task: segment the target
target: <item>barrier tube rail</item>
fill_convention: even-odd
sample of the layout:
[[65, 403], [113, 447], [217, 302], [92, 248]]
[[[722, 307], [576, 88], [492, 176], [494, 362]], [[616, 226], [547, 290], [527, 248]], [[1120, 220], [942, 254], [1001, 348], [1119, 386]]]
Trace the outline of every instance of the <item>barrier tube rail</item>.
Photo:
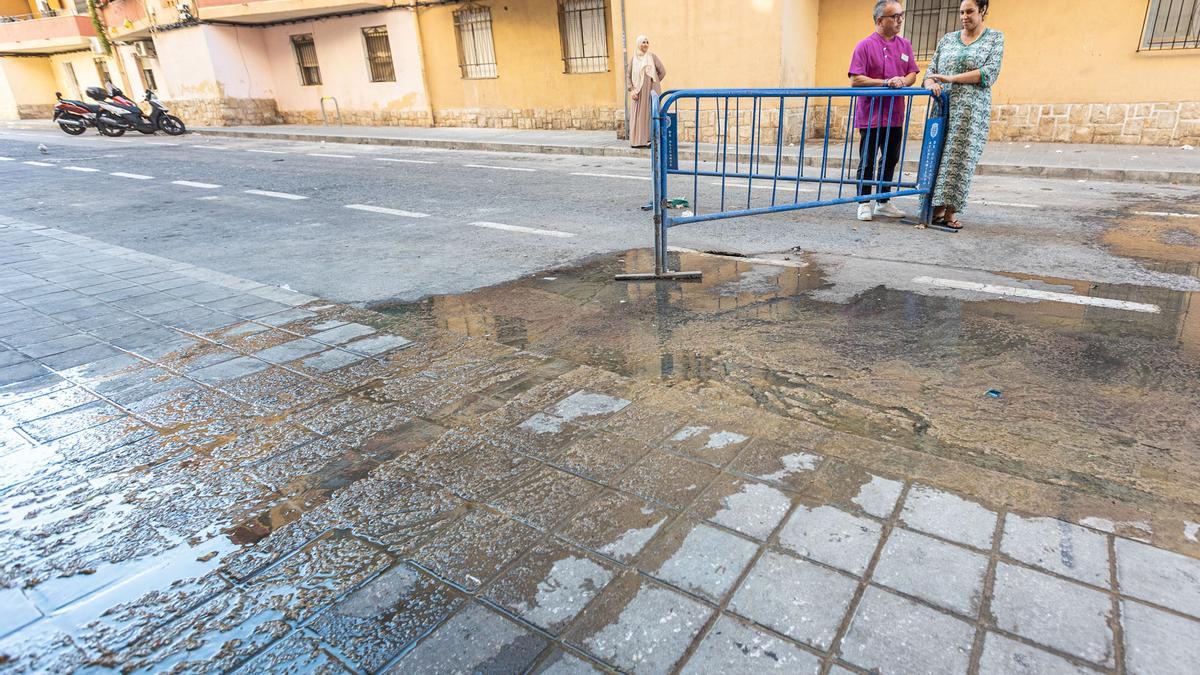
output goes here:
[[[669, 270], [667, 235], [672, 226], [875, 200], [884, 192], [888, 198], [921, 197], [919, 223], [929, 225], [932, 214], [932, 191], [941, 159], [948, 116], [948, 98], [920, 88], [814, 88], [810, 89], [695, 89], [670, 91], [652, 96], [651, 147], [655, 249], [655, 270], [651, 273], [617, 275], [616, 279], [698, 279], [701, 273]], [[858, 100], [865, 99], [871, 118], [889, 120], [903, 107], [903, 127], [884, 126], [867, 138], [871, 154], [895, 141], [901, 148], [896, 178], [885, 181], [883, 161], [878, 161], [871, 175], [859, 175], [860, 135], [854, 125]], [[914, 111], [919, 105], [922, 135], [916, 173], [905, 175]], [[673, 195], [690, 200], [690, 210], [673, 213]], [[691, 153], [681, 157], [680, 142], [685, 141]], [[863, 186], [870, 186], [875, 194], [858, 195]]]

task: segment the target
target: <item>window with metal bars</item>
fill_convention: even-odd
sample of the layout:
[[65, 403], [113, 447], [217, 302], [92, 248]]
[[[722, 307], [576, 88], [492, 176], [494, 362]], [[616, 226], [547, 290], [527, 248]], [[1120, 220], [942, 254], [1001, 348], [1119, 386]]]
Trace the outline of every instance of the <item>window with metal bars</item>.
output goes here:
[[498, 77], [493, 38], [490, 8], [468, 6], [454, 13], [454, 22], [458, 44], [459, 61], [462, 77], [467, 79], [494, 78]]
[[102, 86], [108, 88], [112, 83], [112, 77], [108, 67], [107, 59], [103, 57], [93, 59], [102, 85]]
[[903, 30], [903, 36], [912, 43], [915, 56], [918, 60], [927, 61], [932, 58], [941, 37], [948, 33], [959, 29], [958, 14], [961, 0], [909, 0], [905, 7], [905, 24]]
[[1146, 51], [1178, 49], [1200, 49], [1200, 0], [1150, 0], [1148, 7], [1140, 50]]
[[385, 26], [363, 27], [362, 32], [365, 44], [368, 68], [371, 82], [394, 82], [396, 78], [387, 29]]
[[597, 73], [609, 71], [609, 58], [606, 19], [606, 0], [559, 0], [559, 20], [565, 73]]
[[300, 77], [302, 86], [312, 86], [321, 84], [321, 77], [315, 49], [315, 45], [312, 34], [291, 35], [291, 39], [300, 73]]
[[156, 81], [153, 70], [150, 68], [142, 68], [142, 75], [144, 86], [147, 90], [157, 91], [158, 87]]

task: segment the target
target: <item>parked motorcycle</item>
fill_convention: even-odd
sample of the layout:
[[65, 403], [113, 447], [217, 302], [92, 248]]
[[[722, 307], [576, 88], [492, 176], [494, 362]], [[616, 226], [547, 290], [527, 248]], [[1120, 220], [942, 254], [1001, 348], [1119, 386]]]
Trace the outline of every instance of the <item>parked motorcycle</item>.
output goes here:
[[61, 92], [56, 92], [57, 102], [54, 107], [53, 114], [53, 119], [64, 132], [70, 135], [79, 135], [85, 132], [87, 128], [96, 126], [96, 118], [100, 106], [77, 100], [63, 99]]
[[153, 134], [160, 129], [170, 135], [180, 135], [186, 132], [185, 124], [178, 117], [171, 115], [166, 107], [154, 94], [152, 90], [146, 90], [145, 101], [152, 107], [149, 115], [145, 114], [136, 103], [125, 97], [122, 91], [114, 88], [110, 94], [97, 87], [87, 89], [88, 96], [99, 101], [99, 111], [96, 117], [96, 127], [101, 134], [108, 136], [121, 136], [128, 130], [135, 130], [144, 134]]

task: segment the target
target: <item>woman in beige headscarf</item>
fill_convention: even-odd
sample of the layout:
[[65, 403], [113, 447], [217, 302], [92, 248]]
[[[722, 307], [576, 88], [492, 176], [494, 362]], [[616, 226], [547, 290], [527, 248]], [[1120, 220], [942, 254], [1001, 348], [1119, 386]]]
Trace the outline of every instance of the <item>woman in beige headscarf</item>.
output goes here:
[[632, 147], [649, 147], [651, 140], [651, 92], [661, 93], [660, 83], [666, 72], [662, 63], [656, 55], [649, 51], [649, 39], [642, 35], [637, 37], [635, 53], [627, 68], [627, 87], [633, 101], [633, 112], [629, 137]]

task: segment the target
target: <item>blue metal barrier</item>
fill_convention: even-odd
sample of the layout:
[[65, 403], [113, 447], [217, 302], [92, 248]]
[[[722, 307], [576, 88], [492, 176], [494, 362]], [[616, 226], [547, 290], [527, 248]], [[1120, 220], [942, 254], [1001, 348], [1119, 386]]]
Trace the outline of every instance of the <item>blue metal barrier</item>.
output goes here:
[[[619, 280], [700, 278], [700, 273], [668, 270], [667, 232], [678, 225], [876, 200], [886, 193], [886, 198], [921, 197], [919, 224], [929, 224], [932, 216], [932, 193], [941, 158], [948, 114], [948, 98], [919, 88], [830, 88], [822, 89], [700, 89], [671, 91], [653, 95], [652, 138], [651, 152], [655, 238], [655, 272], [617, 275]], [[884, 160], [878, 161], [873, 176], [852, 169], [862, 140], [855, 137], [856, 103], [865, 97], [871, 118], [891, 119], [899, 103], [904, 105], [897, 178], [889, 181], [884, 178]], [[905, 180], [904, 164], [915, 102], [925, 101], [922, 144], [916, 175]], [[675, 182], [690, 199], [691, 210], [672, 214], [669, 190], [672, 176], [690, 180], [690, 184]], [[884, 149], [892, 142], [892, 127], [884, 127], [867, 136], [868, 150], [874, 157], [882, 141]], [[691, 132], [691, 157], [680, 157], [681, 132]], [[754, 191], [770, 189], [770, 197], [756, 200]], [[820, 141], [820, 154], [805, 154]], [[801, 199], [801, 192], [816, 192], [812, 198]], [[710, 183], [701, 186], [702, 178], [721, 179]], [[867, 187], [877, 194], [859, 195]], [[706, 134], [713, 142], [701, 145]], [[835, 109], [841, 123], [834, 125]]]

